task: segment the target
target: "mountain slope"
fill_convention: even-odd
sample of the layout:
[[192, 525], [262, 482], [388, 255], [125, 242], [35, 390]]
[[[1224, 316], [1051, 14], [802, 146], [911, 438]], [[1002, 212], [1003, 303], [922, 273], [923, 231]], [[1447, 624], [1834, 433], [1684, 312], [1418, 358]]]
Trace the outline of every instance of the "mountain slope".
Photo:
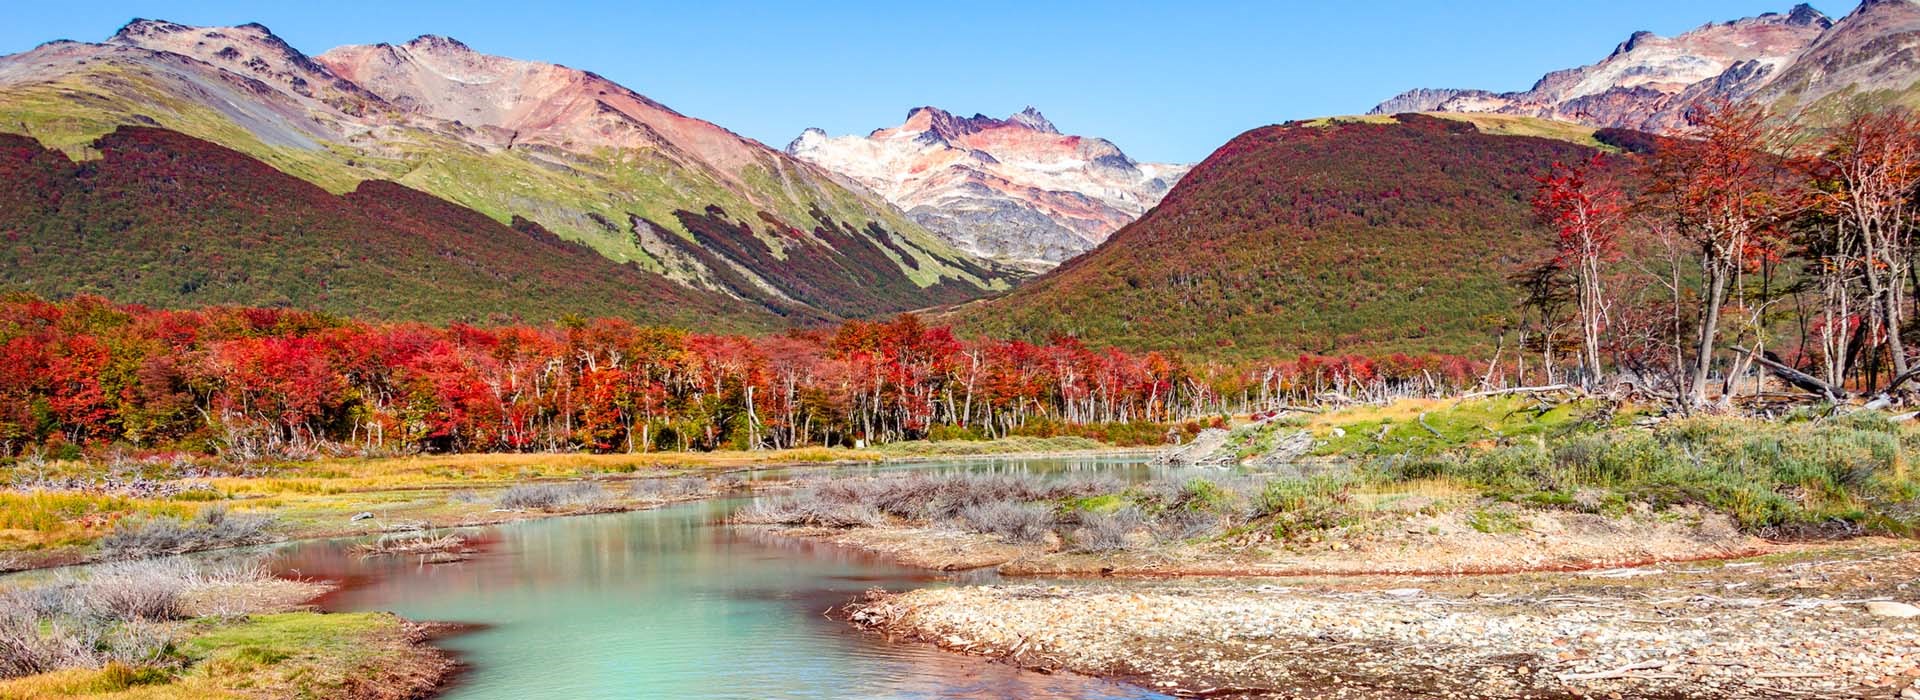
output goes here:
[[[687, 117], [597, 75], [556, 65], [487, 56], [449, 39], [428, 36], [400, 45], [347, 46], [310, 58], [258, 25], [206, 28], [137, 19], [101, 45], [59, 41], [0, 59], [0, 132], [23, 133], [77, 157], [88, 157], [87, 143], [122, 126], [159, 126], [233, 148], [338, 194], [369, 180], [391, 180], [472, 208], [504, 224], [520, 216], [617, 262], [633, 262], [692, 287], [737, 298], [741, 306], [804, 307], [833, 316], [881, 313], [961, 300], [1009, 285], [1010, 275], [954, 249], [872, 194], [842, 185], [830, 174], [704, 121]], [[688, 223], [718, 208], [752, 241], [739, 256], [708, 249]], [[792, 296], [796, 275], [812, 278], [803, 296]], [[796, 254], [808, 267], [786, 264]]]
[[1549, 73], [1527, 91], [1498, 94], [1483, 90], [1416, 89], [1377, 105], [1372, 113], [1385, 114], [1413, 111], [1490, 112], [1668, 133], [1684, 130], [1688, 110], [1715, 100], [1757, 100], [1783, 114], [1803, 116], [1817, 125], [1846, 117], [1852, 110], [1895, 104], [1920, 107], [1920, 0], [1867, 0], [1836, 23], [1804, 3], [1787, 12], [1704, 26], [1671, 38], [1638, 32], [1596, 64]]
[[1047, 268], [1090, 248], [1158, 202], [1189, 166], [1138, 162], [1104, 139], [1061, 134], [1040, 112], [1030, 107], [1003, 120], [977, 115], [966, 119], [929, 106], [912, 109], [903, 125], [875, 130], [868, 136], [831, 137], [817, 129], [809, 129], [787, 146], [787, 153], [846, 176], [887, 198], [917, 221], [968, 252], [999, 260]]
[[1061, 332], [1124, 347], [1247, 357], [1297, 353], [1472, 352], [1492, 347], [1495, 317], [1510, 311], [1515, 294], [1506, 277], [1551, 241], [1534, 223], [1529, 201], [1538, 175], [1556, 161], [1576, 161], [1591, 152], [1591, 131], [1500, 116], [1493, 125], [1505, 131], [1555, 134], [1556, 138], [1487, 134], [1467, 120], [1404, 115], [1262, 127], [1236, 137], [1194, 168], [1159, 205], [1097, 248], [998, 298], [973, 302], [948, 311], [968, 331], [1038, 338]]
[[1859, 8], [1837, 22], [1774, 79], [1756, 91], [1755, 98], [1784, 111], [1808, 115], [1816, 121], [1837, 121], [1847, 117], [1850, 110], [1896, 104], [1920, 108], [1920, 2], [1909, 0], [1866, 0]]
[[89, 145], [99, 158], [79, 164], [24, 137], [0, 134], [0, 286], [50, 295], [93, 293], [124, 301], [174, 307], [229, 304], [298, 306], [366, 317], [439, 321], [488, 319], [496, 316], [549, 319], [575, 314], [618, 316], [645, 322], [763, 330], [797, 319], [783, 319], [715, 293], [692, 290], [630, 264], [616, 263], [577, 243], [563, 241], [525, 219], [506, 226], [476, 212], [391, 182], [368, 180], [344, 195], [333, 194], [231, 149], [163, 129], [125, 126]]

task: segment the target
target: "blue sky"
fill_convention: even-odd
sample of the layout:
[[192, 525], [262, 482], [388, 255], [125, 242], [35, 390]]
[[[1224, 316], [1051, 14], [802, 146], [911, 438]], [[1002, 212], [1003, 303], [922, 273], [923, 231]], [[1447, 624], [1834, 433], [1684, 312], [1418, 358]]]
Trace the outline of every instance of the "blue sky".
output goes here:
[[[0, 53], [16, 52], [57, 37], [98, 42], [134, 16], [202, 25], [259, 22], [309, 54], [348, 43], [400, 42], [425, 33], [450, 35], [484, 52], [559, 63], [600, 73], [680, 110], [781, 148], [805, 127], [817, 126], [837, 135], [897, 124], [910, 107], [929, 103], [958, 113], [1003, 116], [1032, 103], [1065, 131], [1109, 138], [1138, 159], [1192, 161], [1246, 129], [1290, 119], [1360, 112], [1406, 88], [1451, 86], [1522, 90], [1545, 71], [1596, 61], [1636, 29], [1672, 34], [1709, 22], [1790, 9], [1791, 3], [1748, 0], [1617, 0], [1606, 2], [1536, 0], [1305, 2], [829, 2], [750, 3], [702, 0], [667, 3], [498, 1], [434, 2], [408, 0], [263, 3], [258, 0], [15, 2], [0, 11]], [[1816, 4], [1832, 15], [1852, 8]]]

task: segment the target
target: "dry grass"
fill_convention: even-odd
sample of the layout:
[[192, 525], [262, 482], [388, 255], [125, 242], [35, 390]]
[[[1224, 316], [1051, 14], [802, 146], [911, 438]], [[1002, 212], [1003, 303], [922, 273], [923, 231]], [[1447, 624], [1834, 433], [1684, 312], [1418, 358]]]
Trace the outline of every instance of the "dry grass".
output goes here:
[[1459, 403], [1459, 399], [1410, 398], [1380, 405], [1360, 405], [1313, 415], [1308, 418], [1306, 427], [1318, 437], [1324, 437], [1334, 428], [1338, 427], [1343, 429], [1356, 424], [1390, 421], [1397, 423], [1408, 421], [1416, 421], [1421, 414], [1443, 410]]
[[183, 518], [192, 516], [199, 508], [196, 504], [173, 501], [65, 491], [0, 491], [0, 549], [36, 549], [53, 546], [85, 544], [111, 532], [117, 522], [130, 516]]
[[[1492, 135], [1537, 137], [1565, 141], [1595, 148], [1613, 150], [1597, 140], [1594, 135], [1597, 130], [1593, 127], [1526, 116], [1486, 113], [1427, 112], [1428, 116], [1474, 124], [1481, 132]], [[1397, 121], [1390, 115], [1355, 115], [1317, 118], [1306, 122], [1307, 126], [1325, 126], [1341, 123], [1393, 124]]]

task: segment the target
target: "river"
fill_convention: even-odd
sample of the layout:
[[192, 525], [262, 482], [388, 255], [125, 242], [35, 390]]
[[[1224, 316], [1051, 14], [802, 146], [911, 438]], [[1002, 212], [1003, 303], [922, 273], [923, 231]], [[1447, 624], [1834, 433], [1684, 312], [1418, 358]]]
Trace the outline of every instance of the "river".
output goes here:
[[[412, 557], [361, 558], [352, 553], [353, 540], [295, 542], [276, 551], [271, 564], [277, 571], [344, 581], [348, 585], [323, 601], [328, 610], [387, 610], [417, 620], [471, 623], [478, 629], [437, 642], [469, 665], [443, 697], [461, 700], [555, 698], [1166, 698], [1136, 687], [1067, 674], [1045, 675], [912, 643], [891, 643], [822, 614], [875, 586], [892, 590], [953, 584], [954, 580], [845, 550], [724, 525], [723, 518], [750, 498], [727, 498], [636, 512], [536, 520], [484, 528], [484, 553], [460, 563], [425, 565]], [[960, 461], [897, 467], [840, 469], [837, 473], [906, 469], [1115, 474], [1135, 481], [1151, 471], [1137, 459], [1080, 458], [1074, 459]]]

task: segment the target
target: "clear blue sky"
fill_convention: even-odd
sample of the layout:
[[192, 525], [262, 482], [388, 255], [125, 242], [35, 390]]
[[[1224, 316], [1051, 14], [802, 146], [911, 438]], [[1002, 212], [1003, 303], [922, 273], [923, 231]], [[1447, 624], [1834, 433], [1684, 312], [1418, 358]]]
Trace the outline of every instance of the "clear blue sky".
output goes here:
[[[1557, 0], [1242, 2], [1187, 0], [1156, 2], [737, 2], [698, 0], [660, 3], [469, 0], [462, 2], [328, 0], [319, 2], [103, 0], [13, 2], [0, 13], [0, 53], [15, 53], [54, 38], [101, 41], [134, 16], [202, 25], [260, 22], [308, 54], [347, 43], [401, 42], [425, 32], [453, 36], [480, 51], [563, 64], [600, 73], [680, 110], [781, 148], [804, 128], [815, 125], [837, 135], [897, 124], [910, 107], [929, 103], [958, 113], [1003, 116], [1032, 103], [1066, 132], [1108, 137], [1138, 159], [1192, 161], [1246, 129], [1290, 119], [1361, 112], [1408, 87], [1523, 89], [1545, 71], [1597, 61], [1636, 29], [1670, 35], [1705, 23], [1791, 8], [1789, 0], [1619, 0], [1598, 3]], [[1815, 5], [1832, 15], [1853, 9], [1847, 5]]]

